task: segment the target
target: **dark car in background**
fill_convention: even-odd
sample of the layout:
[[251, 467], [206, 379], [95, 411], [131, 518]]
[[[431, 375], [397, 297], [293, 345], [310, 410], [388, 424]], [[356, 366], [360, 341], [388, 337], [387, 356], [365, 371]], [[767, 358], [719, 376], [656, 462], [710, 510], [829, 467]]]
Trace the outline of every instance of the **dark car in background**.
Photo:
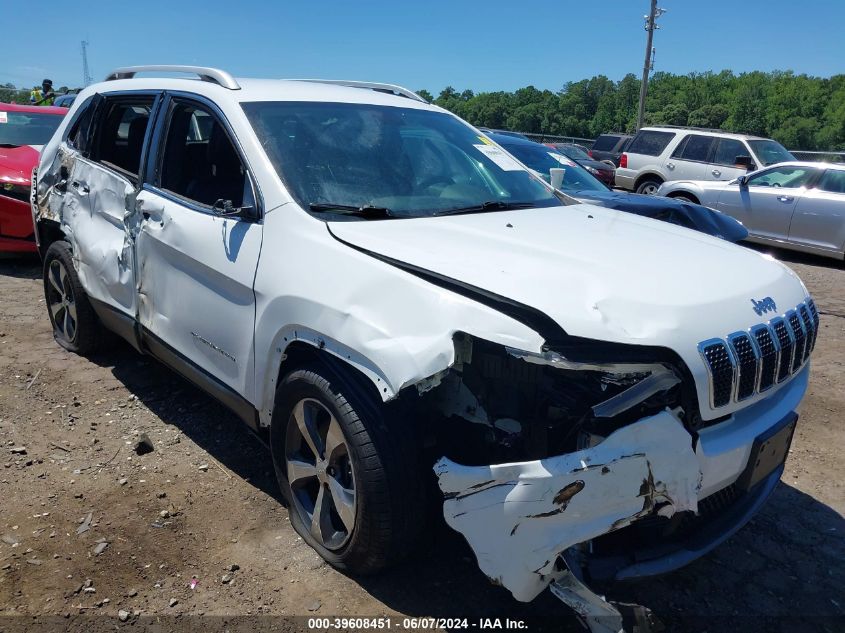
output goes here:
[[546, 145], [557, 151], [575, 162], [596, 178], [607, 186], [612, 187], [615, 179], [615, 166], [609, 162], [606, 162], [593, 159], [582, 146], [572, 143], [547, 143]]
[[599, 136], [594, 142], [589, 151], [590, 157], [598, 161], [602, 161], [606, 160], [611, 162], [618, 168], [622, 153], [625, 151], [633, 138], [633, 135], [621, 133], [607, 133]]
[[613, 191], [572, 160], [563, 155], [553, 151], [545, 145], [500, 134], [487, 134], [490, 138], [528, 167], [536, 172], [548, 182], [550, 178], [550, 168], [562, 168], [565, 172], [560, 190], [579, 201], [660, 220], [695, 230], [733, 242], [741, 241], [748, 236], [748, 232], [739, 221], [700, 205], [675, 199]]
[[61, 107], [23, 105], [0, 103], [0, 252], [22, 253], [27, 252], [37, 253], [30, 201], [31, 173], [38, 161], [42, 146], [50, 140], [68, 110]]

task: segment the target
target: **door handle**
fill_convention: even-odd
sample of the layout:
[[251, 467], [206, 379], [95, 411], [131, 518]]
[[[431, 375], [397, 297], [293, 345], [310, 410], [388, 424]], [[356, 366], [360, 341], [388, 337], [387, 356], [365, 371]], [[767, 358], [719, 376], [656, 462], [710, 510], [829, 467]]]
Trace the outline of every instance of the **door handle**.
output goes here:
[[782, 195], [777, 197], [777, 199], [781, 202], [788, 203], [793, 201], [795, 197]]
[[715, 169], [711, 172], [714, 177], [718, 177], [721, 175], [721, 171], [717, 169]]

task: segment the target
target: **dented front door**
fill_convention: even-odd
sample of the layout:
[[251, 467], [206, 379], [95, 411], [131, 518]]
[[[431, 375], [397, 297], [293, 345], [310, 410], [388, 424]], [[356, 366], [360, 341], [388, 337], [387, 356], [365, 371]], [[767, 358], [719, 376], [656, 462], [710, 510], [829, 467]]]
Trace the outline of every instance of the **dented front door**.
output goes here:
[[252, 400], [254, 372], [253, 344], [255, 313], [254, 280], [262, 239], [262, 224], [243, 217], [222, 214], [211, 207], [219, 197], [235, 197], [234, 206], [243, 206], [244, 188], [250, 188], [250, 182], [232, 146], [226, 130], [204, 119], [196, 126], [196, 119], [210, 116], [208, 111], [195, 112], [193, 102], [187, 105], [173, 101], [167, 107], [166, 135], [155, 146], [159, 151], [157, 173], [138, 195], [137, 204], [139, 225], [136, 240], [139, 322], [148, 345], [163, 345], [165, 354], [177, 356], [217, 383], [221, 383], [246, 400]]

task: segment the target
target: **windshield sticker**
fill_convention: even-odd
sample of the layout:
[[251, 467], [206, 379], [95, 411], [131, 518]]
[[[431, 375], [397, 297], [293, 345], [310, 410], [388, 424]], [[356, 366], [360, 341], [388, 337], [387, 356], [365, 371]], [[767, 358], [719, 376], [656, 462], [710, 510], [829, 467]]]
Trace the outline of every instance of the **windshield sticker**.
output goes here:
[[548, 155], [555, 159], [562, 165], [574, 167], [575, 163], [566, 157], [558, 153], [548, 152]]
[[483, 143], [486, 145], [491, 145], [493, 144], [491, 140], [485, 137], [486, 136], [479, 135], [477, 138]]
[[482, 145], [476, 144], [475, 147], [488, 158], [504, 171], [521, 171], [525, 169], [514, 159], [499, 148], [489, 145]]
[[0, 111], [0, 123], [8, 123], [7, 112], [4, 111]]

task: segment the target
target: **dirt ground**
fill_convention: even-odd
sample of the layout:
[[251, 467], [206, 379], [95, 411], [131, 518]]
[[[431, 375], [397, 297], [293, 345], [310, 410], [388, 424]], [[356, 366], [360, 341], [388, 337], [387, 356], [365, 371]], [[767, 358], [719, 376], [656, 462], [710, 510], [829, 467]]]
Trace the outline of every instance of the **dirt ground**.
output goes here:
[[[402, 567], [373, 578], [350, 578], [328, 567], [292, 530], [276, 489], [268, 451], [222, 406], [149, 358], [118, 342], [104, 355], [88, 360], [65, 352], [53, 340], [45, 308], [38, 260], [4, 259], [0, 261], [0, 630], [113, 630], [129, 626], [162, 630], [242, 630], [307, 628], [307, 620], [273, 616], [400, 616], [391, 628], [401, 628], [402, 616], [470, 617], [469, 628], [479, 628], [485, 617], [524, 620], [530, 630], [581, 630], [572, 613], [547, 592], [528, 606], [515, 602], [505, 590], [491, 586], [477, 568], [471, 551], [457, 535], [440, 526], [425, 550]], [[614, 588], [609, 597], [648, 605], [669, 631], [845, 631], [845, 458], [845, 268], [839, 262], [778, 252], [803, 278], [821, 309], [821, 327], [809, 388], [782, 484], [764, 510], [741, 532], [709, 556], [672, 575]], [[143, 432], [155, 449], [139, 457], [132, 447]]]

